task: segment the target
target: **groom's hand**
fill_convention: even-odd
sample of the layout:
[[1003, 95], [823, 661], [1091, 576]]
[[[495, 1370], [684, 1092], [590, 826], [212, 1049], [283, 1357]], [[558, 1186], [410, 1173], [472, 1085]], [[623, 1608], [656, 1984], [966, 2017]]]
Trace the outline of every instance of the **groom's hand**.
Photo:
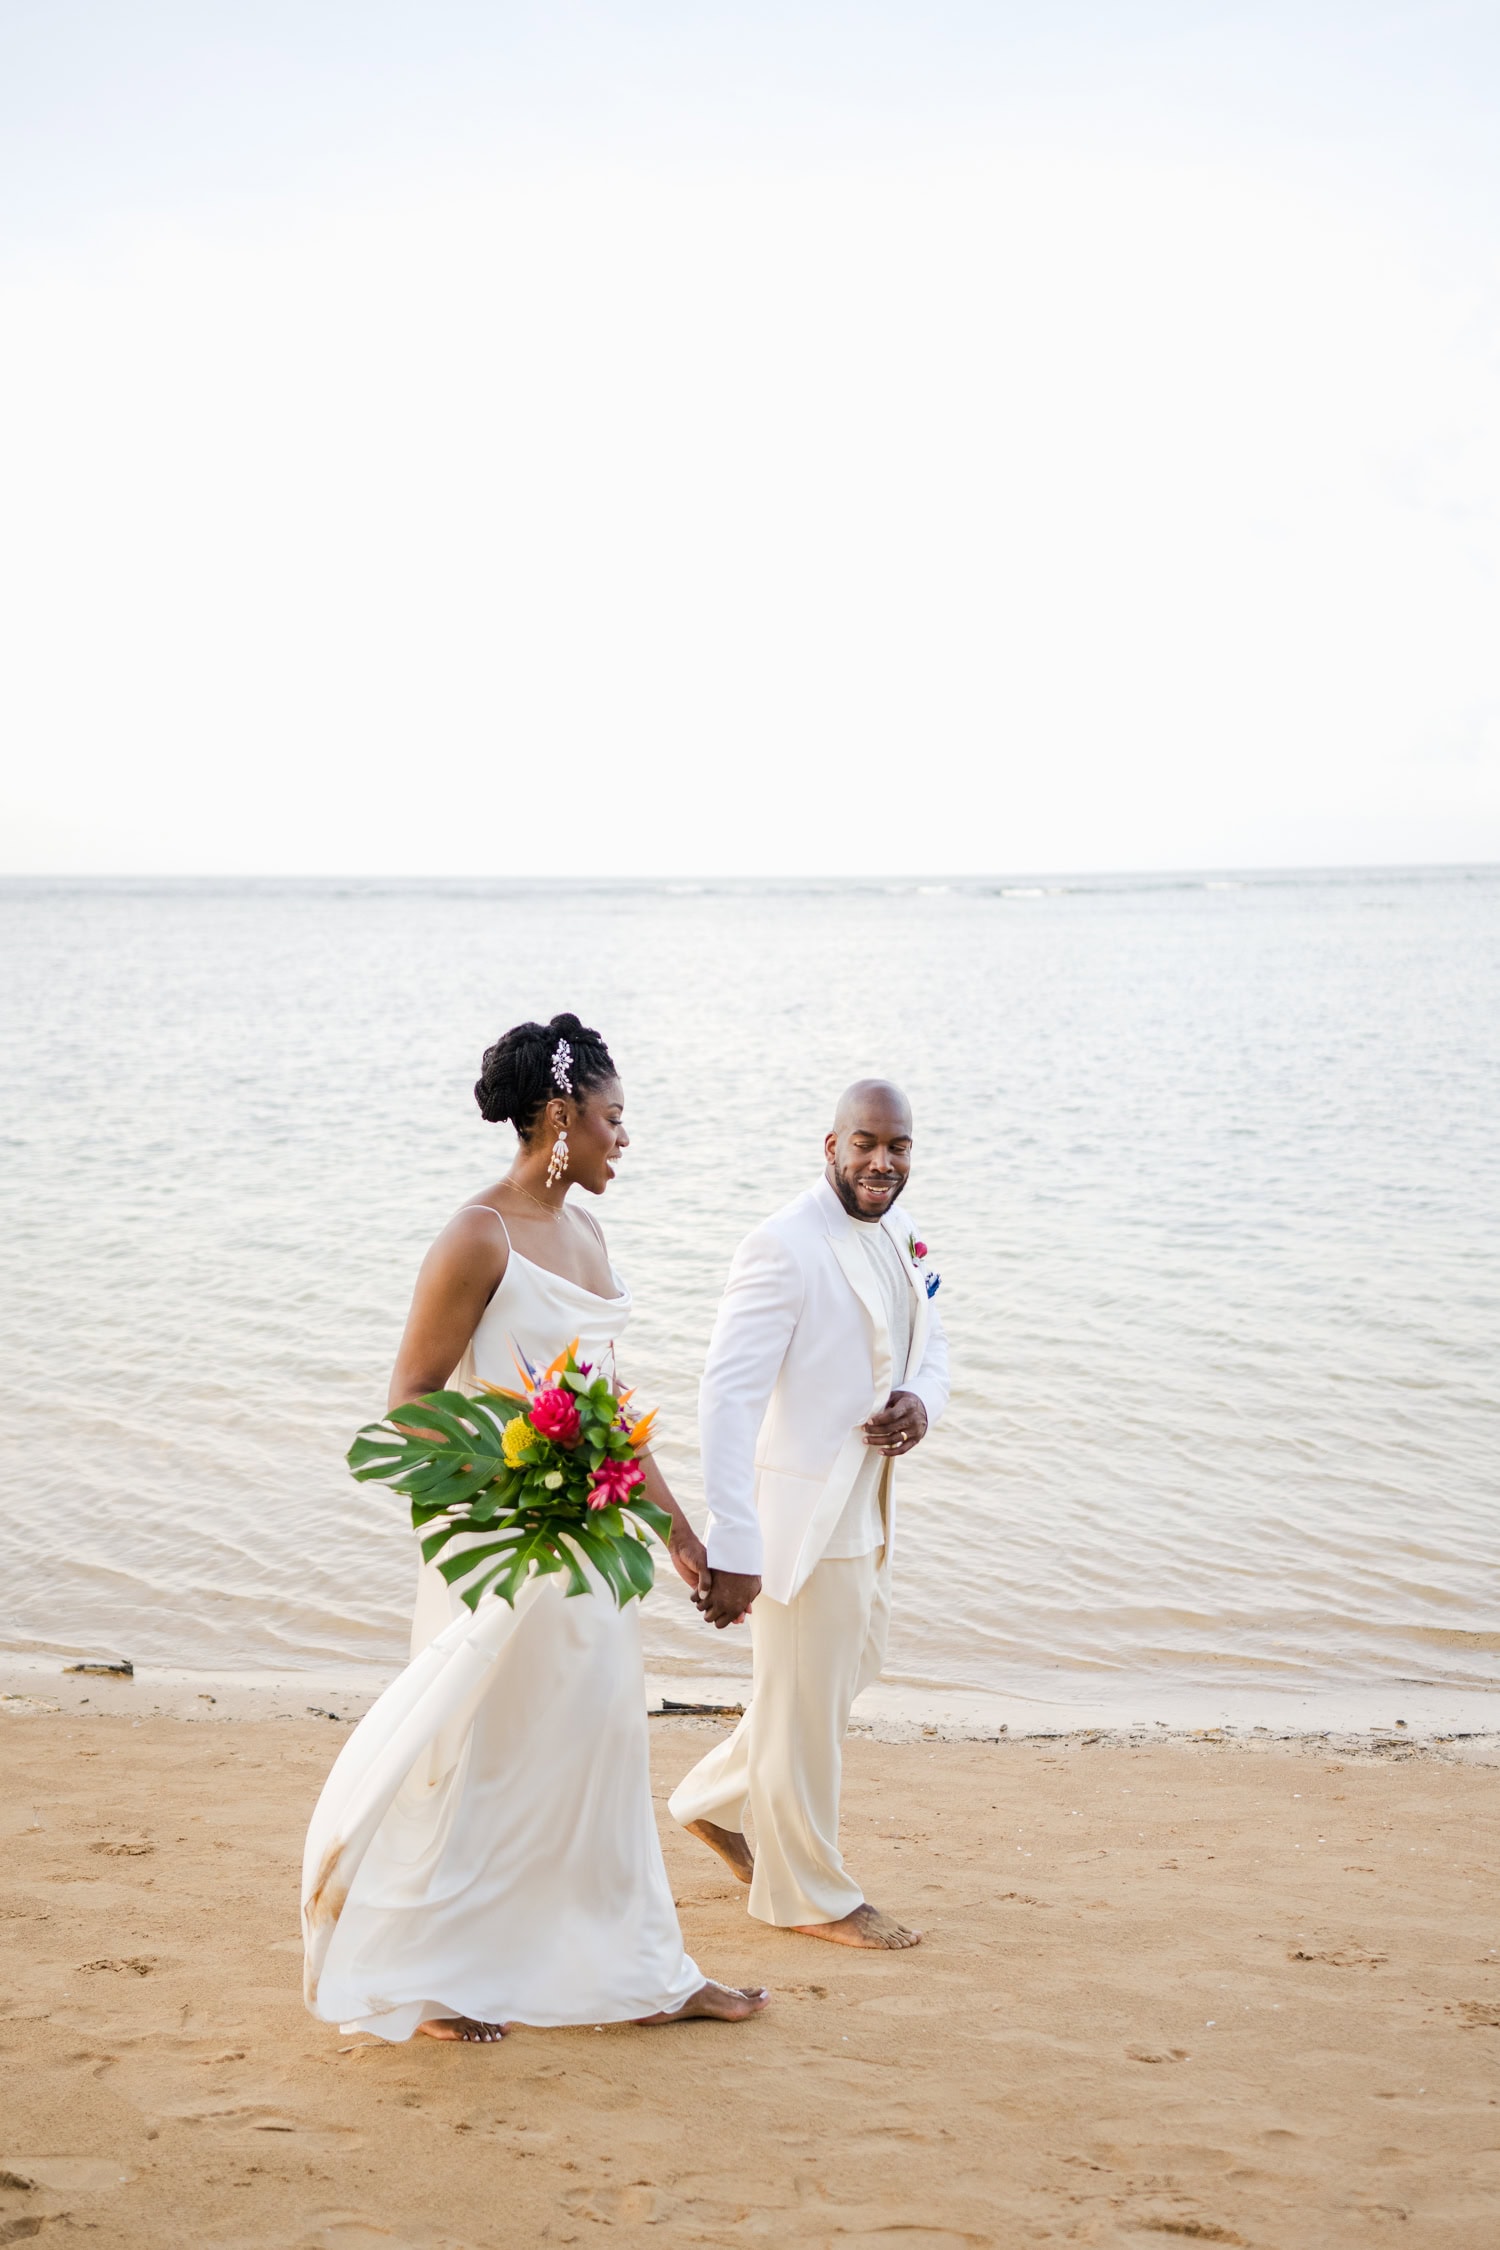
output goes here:
[[705, 1621], [720, 1629], [743, 1621], [761, 1590], [761, 1579], [758, 1575], [742, 1574], [710, 1569], [707, 1592], [696, 1599]]
[[866, 1443], [889, 1456], [898, 1456], [909, 1451], [921, 1441], [928, 1427], [927, 1411], [921, 1399], [914, 1392], [898, 1390], [892, 1392], [886, 1404], [863, 1425]]

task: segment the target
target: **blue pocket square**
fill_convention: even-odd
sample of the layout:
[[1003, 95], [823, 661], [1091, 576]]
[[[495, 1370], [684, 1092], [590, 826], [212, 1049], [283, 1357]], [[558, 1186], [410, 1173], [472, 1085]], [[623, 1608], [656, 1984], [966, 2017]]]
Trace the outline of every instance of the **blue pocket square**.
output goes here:
[[926, 1295], [930, 1299], [934, 1296], [940, 1286], [941, 1278], [940, 1274], [932, 1273], [925, 1276]]

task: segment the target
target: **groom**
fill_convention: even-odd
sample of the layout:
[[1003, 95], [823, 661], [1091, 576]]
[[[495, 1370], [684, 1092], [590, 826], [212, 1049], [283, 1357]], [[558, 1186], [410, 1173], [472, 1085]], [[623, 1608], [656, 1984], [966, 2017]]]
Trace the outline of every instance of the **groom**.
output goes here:
[[[722, 1628], [751, 1610], [754, 1694], [740, 1725], [685, 1778], [669, 1802], [674, 1819], [717, 1852], [750, 1888], [749, 1910], [757, 1919], [850, 1946], [903, 1949], [920, 1937], [865, 1901], [838, 1852], [842, 1742], [853, 1700], [882, 1670], [889, 1616], [893, 1460], [916, 1446], [947, 1404], [947, 1352], [923, 1244], [894, 1214], [911, 1169], [912, 1115], [904, 1095], [885, 1080], [862, 1080], [845, 1091], [825, 1143], [826, 1171], [817, 1185], [755, 1230], [736, 1253], [712, 1339], [700, 1395], [701, 1444], [708, 1504], [706, 1619]], [[743, 1832], [747, 1810], [754, 1819], [754, 1856]]]

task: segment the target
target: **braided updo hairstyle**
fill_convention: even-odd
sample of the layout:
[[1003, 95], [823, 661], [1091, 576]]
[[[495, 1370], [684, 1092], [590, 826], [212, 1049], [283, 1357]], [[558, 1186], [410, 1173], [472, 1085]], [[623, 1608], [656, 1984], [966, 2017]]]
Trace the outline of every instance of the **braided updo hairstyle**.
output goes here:
[[546, 1026], [530, 1021], [511, 1028], [485, 1052], [474, 1094], [482, 1116], [489, 1122], [510, 1121], [522, 1142], [529, 1140], [540, 1111], [560, 1093], [551, 1070], [560, 1041], [566, 1040], [572, 1053], [568, 1073], [575, 1098], [619, 1075], [602, 1037], [569, 1012], [554, 1016]]

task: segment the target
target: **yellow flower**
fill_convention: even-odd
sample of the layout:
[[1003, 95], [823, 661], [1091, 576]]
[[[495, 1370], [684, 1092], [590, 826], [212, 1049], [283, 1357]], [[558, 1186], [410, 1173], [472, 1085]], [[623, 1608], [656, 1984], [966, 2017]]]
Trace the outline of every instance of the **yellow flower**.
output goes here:
[[519, 1467], [526, 1460], [529, 1443], [533, 1433], [525, 1415], [517, 1415], [506, 1424], [502, 1434], [502, 1449], [505, 1462], [511, 1468]]

